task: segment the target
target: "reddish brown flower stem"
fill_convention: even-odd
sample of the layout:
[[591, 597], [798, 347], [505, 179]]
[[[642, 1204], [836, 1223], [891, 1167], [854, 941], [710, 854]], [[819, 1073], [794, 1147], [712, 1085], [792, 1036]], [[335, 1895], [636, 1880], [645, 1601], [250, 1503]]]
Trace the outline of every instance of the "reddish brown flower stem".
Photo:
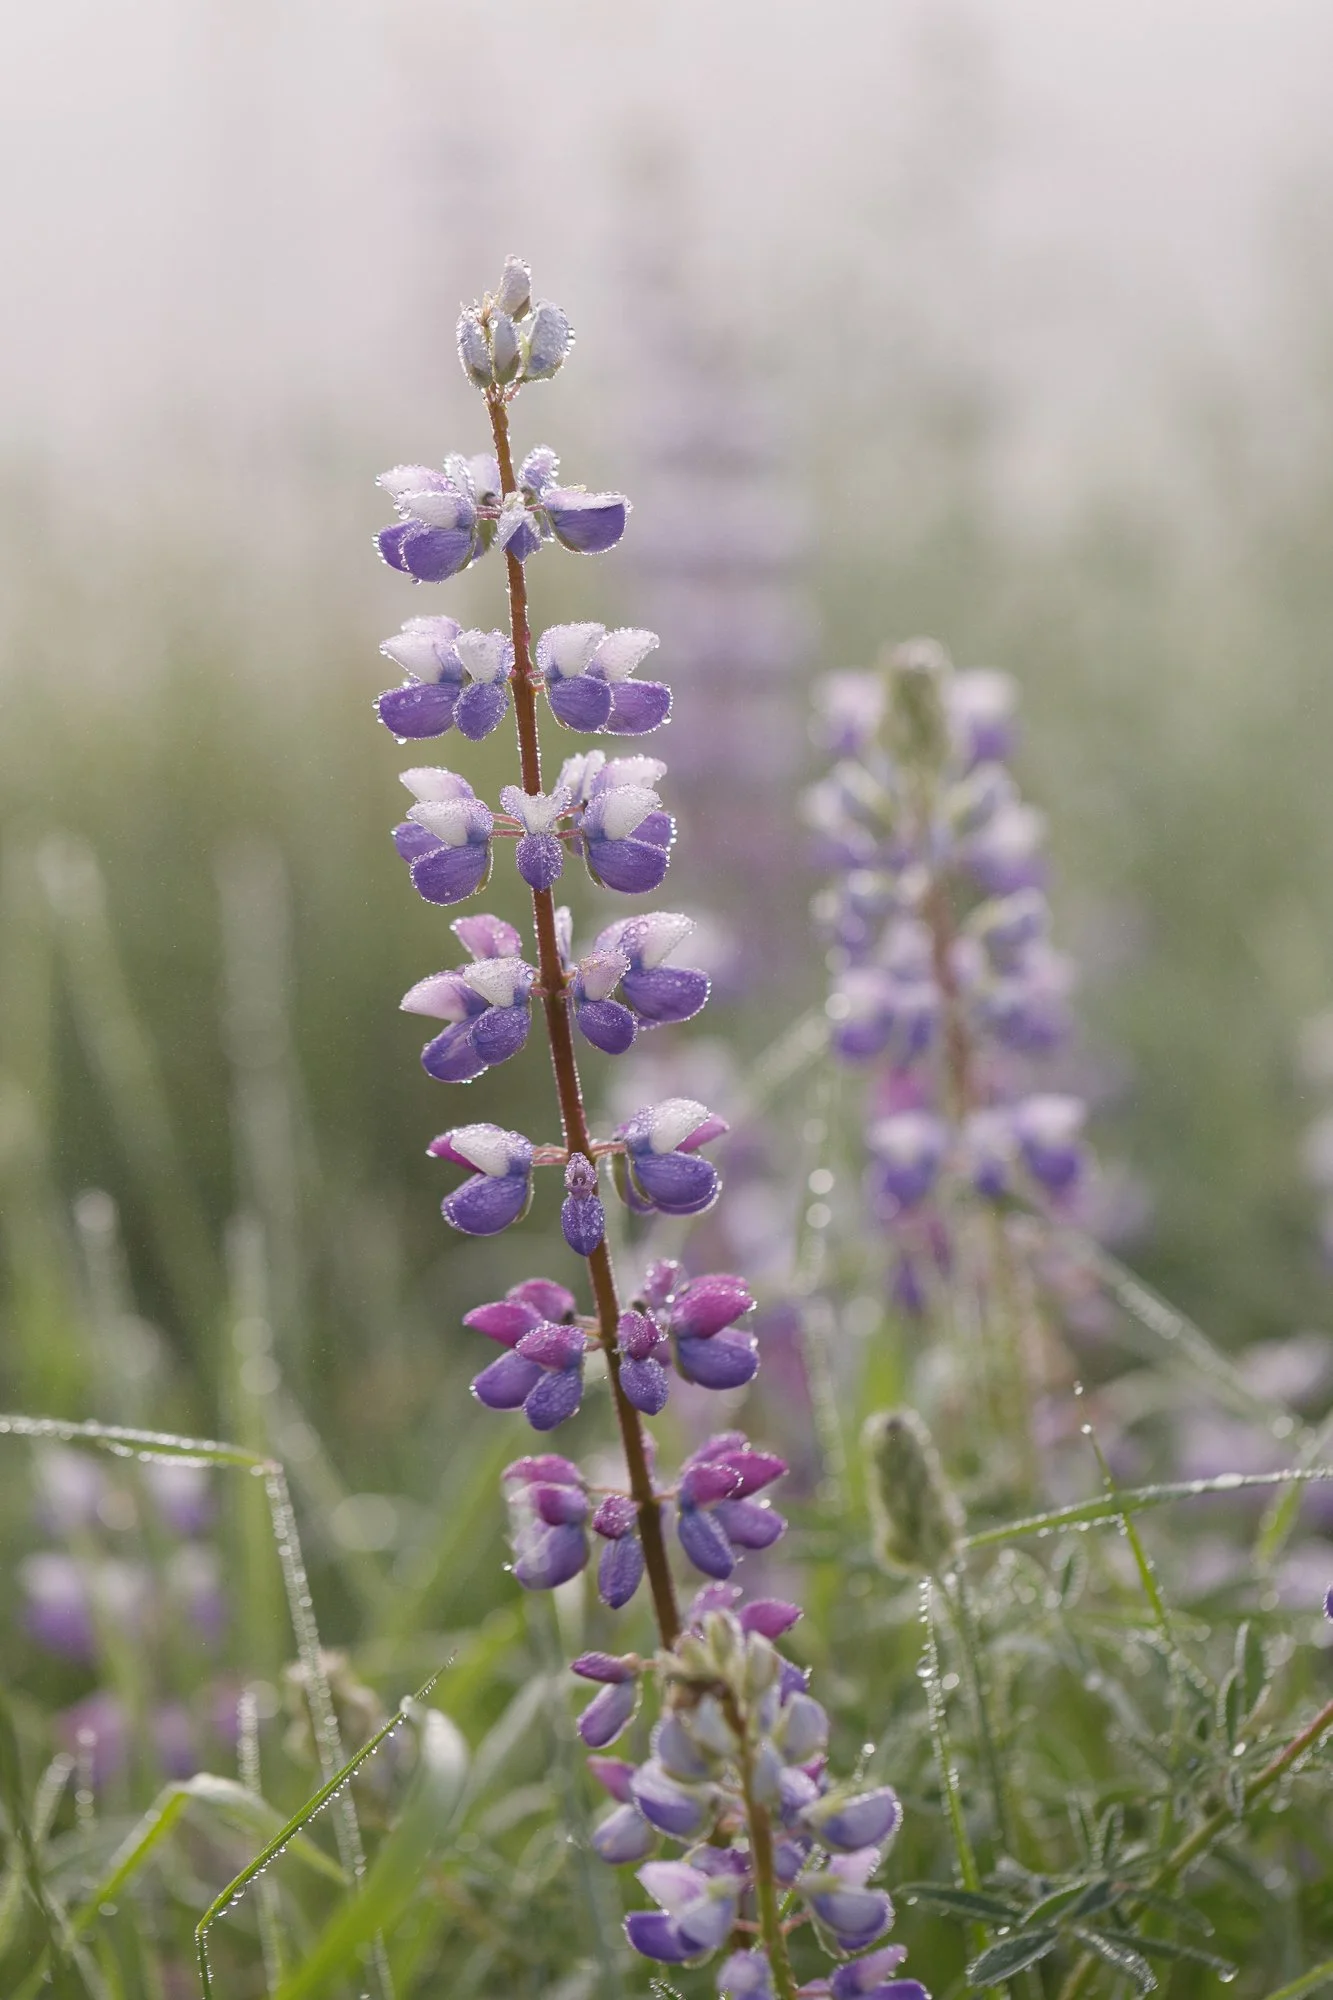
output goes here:
[[[617, 1337], [620, 1309], [613, 1264], [604, 1241], [587, 1260], [597, 1314], [597, 1333], [605, 1358], [635, 1506], [658, 1631], [664, 1648], [673, 1645], [680, 1632], [680, 1617], [666, 1548], [660, 1500], [654, 1490], [641, 1418], [622, 1388]], [[557, 941], [554, 897], [549, 889], [531, 891], [540, 989], [566, 1149], [594, 1157], [575, 1052], [566, 977]], [[506, 552], [510, 626], [515, 658], [510, 680], [516, 719], [523, 790], [531, 796], [542, 792], [541, 760], [525, 576], [522, 561]], [[504, 391], [488, 391], [486, 399], [504, 496], [517, 492]]]

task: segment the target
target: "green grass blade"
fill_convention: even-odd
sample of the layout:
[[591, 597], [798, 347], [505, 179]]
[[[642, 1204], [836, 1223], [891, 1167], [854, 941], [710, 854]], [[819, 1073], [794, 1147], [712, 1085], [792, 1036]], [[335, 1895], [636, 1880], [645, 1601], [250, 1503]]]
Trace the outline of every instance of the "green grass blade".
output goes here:
[[977, 1532], [965, 1538], [963, 1545], [967, 1550], [1002, 1546], [1011, 1540], [1029, 1536], [1045, 1537], [1071, 1527], [1082, 1528], [1120, 1519], [1123, 1515], [1210, 1494], [1228, 1493], [1333, 1479], [1333, 1467], [1321, 1466], [1259, 1474], [1225, 1474], [1197, 1481], [1167, 1483], [1117, 1490], [1113, 1498], [1105, 1495]]
[[467, 1770], [466, 1745], [451, 1721], [438, 1709], [423, 1709], [419, 1717], [419, 1765], [400, 1819], [385, 1839], [359, 1893], [336, 1911], [302, 1966], [283, 1983], [275, 2000], [305, 2000], [327, 1990], [330, 1981], [354, 1965], [365, 1945], [390, 1930], [417, 1889], [427, 1863], [440, 1852], [458, 1816]]
[[1265, 2000], [1304, 2000], [1304, 1996], [1314, 1992], [1320, 1988], [1333, 1983], [1333, 1959], [1328, 1959], [1290, 1983], [1270, 1993]]

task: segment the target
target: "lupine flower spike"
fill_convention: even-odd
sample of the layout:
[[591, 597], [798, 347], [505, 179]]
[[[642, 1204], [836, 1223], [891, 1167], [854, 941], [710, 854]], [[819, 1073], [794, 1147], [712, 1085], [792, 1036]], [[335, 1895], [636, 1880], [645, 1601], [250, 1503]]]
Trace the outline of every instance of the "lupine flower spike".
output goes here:
[[[837, 1787], [825, 1772], [826, 1717], [774, 1643], [801, 1614], [780, 1599], [743, 1604], [731, 1578], [749, 1552], [770, 1548], [787, 1526], [766, 1496], [787, 1466], [737, 1430], [720, 1431], [695, 1449], [673, 1477], [660, 1471], [645, 1421], [665, 1409], [675, 1377], [712, 1391], [741, 1391], [760, 1367], [746, 1280], [659, 1261], [626, 1286], [608, 1253], [603, 1174], [634, 1214], [697, 1216], [718, 1200], [722, 1177], [703, 1149], [726, 1134], [726, 1122], [691, 1097], [648, 1104], [600, 1140], [588, 1128], [573, 1031], [603, 1056], [623, 1055], [639, 1036], [695, 1017], [710, 995], [704, 972], [673, 961], [695, 926], [678, 911], [634, 912], [609, 920], [580, 955], [552, 893], [573, 854], [602, 889], [631, 897], [659, 888], [677, 832], [659, 789], [667, 770], [661, 759], [580, 748], [543, 781], [538, 694], [562, 730], [629, 738], [651, 733], [671, 712], [669, 685], [637, 674], [660, 644], [654, 632], [587, 621], [550, 626], [530, 645], [526, 565], [546, 545], [597, 555], [621, 540], [629, 500], [564, 484], [555, 452], [538, 445], [515, 468], [508, 413], [519, 388], [553, 378], [573, 346], [564, 310], [534, 296], [527, 265], [510, 257], [494, 292], [462, 311], [456, 338], [463, 372], [484, 398], [491, 448], [393, 468], [380, 479], [398, 518], [375, 537], [381, 559], [414, 583], [442, 583], [494, 551], [504, 561], [508, 629], [469, 629], [436, 611], [410, 618], [380, 649], [405, 678], [375, 701], [378, 718], [399, 740], [484, 739], [514, 716], [518, 769], [492, 803], [452, 768], [416, 766], [402, 773], [412, 803], [393, 837], [419, 896], [442, 907], [465, 903], [488, 882], [495, 850], [513, 840], [516, 869], [532, 897], [532, 942], [494, 915], [460, 915], [452, 929], [469, 959], [426, 974], [403, 996], [402, 1009], [442, 1024], [422, 1051], [422, 1066], [439, 1083], [470, 1083], [526, 1047], [537, 1001], [552, 1060], [561, 1129], [547, 1140], [485, 1122], [454, 1124], [429, 1143], [429, 1154], [465, 1175], [442, 1199], [444, 1220], [466, 1235], [492, 1236], [520, 1220], [534, 1201], [539, 1168], [558, 1168], [560, 1232], [583, 1271], [582, 1286], [534, 1276], [466, 1314], [465, 1325], [499, 1349], [472, 1382], [477, 1402], [550, 1433], [579, 1414], [590, 1357], [609, 1375], [624, 1465], [624, 1482], [594, 1487], [573, 1459], [541, 1452], [514, 1460], [503, 1476], [516, 1581], [526, 1590], [557, 1589], [595, 1562], [597, 1593], [614, 1610], [648, 1587], [661, 1647], [656, 1659], [587, 1653], [573, 1667], [595, 1690], [578, 1724], [586, 1745], [601, 1754], [631, 1727], [647, 1693], [658, 1694], [647, 1758], [638, 1764], [598, 1754], [590, 1766], [614, 1801], [594, 1840], [607, 1862], [635, 1865], [655, 1909], [628, 1918], [628, 1938], [642, 1955], [668, 1965], [718, 1957], [723, 2000], [796, 2000], [785, 1937], [794, 1922], [809, 1924], [839, 1968], [805, 1992], [916, 1999], [887, 1978], [902, 1954], [876, 1946], [893, 1919], [887, 1894], [870, 1884], [900, 1815], [891, 1790]], [[683, 1565], [709, 1580], [684, 1621], [679, 1610], [669, 1524]], [[1052, 1154], [1061, 1138], [1051, 1115], [1033, 1125], [1029, 1143]], [[869, 1045], [881, 1035], [872, 997], [859, 1001]], [[685, 1847], [679, 1860], [651, 1859], [663, 1838]], [[739, 1923], [755, 1943], [727, 1951]]]

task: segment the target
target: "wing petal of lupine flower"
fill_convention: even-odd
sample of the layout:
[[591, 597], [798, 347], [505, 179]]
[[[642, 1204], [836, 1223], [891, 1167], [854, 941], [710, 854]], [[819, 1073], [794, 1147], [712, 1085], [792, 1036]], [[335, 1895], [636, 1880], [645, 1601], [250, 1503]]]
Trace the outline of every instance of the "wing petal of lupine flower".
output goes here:
[[618, 1806], [599, 1822], [591, 1833], [591, 1845], [601, 1859], [611, 1865], [625, 1865], [640, 1862], [654, 1850], [660, 1837], [659, 1833], [644, 1817], [632, 1803], [626, 1802]]
[[619, 1537], [605, 1546], [599, 1559], [598, 1572], [598, 1594], [610, 1609], [619, 1609], [632, 1599], [644, 1574], [645, 1562], [642, 1547], [636, 1534]]
[[630, 504], [626, 496], [613, 493], [590, 493], [577, 489], [552, 489], [542, 495], [542, 505], [556, 537], [565, 548], [576, 553], [602, 553], [615, 546], [624, 535]]
[[642, 1021], [652, 1025], [680, 1024], [692, 1018], [702, 1010], [709, 996], [711, 982], [705, 973], [691, 968], [647, 967], [626, 972], [621, 983], [625, 999]]
[[758, 1948], [732, 1953], [719, 1969], [717, 1980], [718, 2000], [776, 2000], [770, 1963], [766, 1953]]
[[525, 1177], [492, 1178], [477, 1175], [441, 1203], [444, 1218], [463, 1233], [480, 1236], [500, 1233], [525, 1213], [531, 1198], [531, 1181]]
[[626, 681], [615, 685], [611, 691], [608, 719], [604, 725], [607, 733], [621, 735], [640, 735], [651, 733], [669, 719], [672, 705], [672, 692], [668, 686], [659, 682]]
[[644, 1414], [652, 1416], [659, 1414], [669, 1400], [670, 1384], [667, 1372], [655, 1358], [639, 1360], [627, 1360], [621, 1363], [620, 1376], [621, 1386], [631, 1403]]
[[659, 1963], [684, 1964], [705, 1956], [694, 1946], [685, 1942], [674, 1920], [662, 1912], [633, 1912], [623, 1920], [626, 1935], [632, 1947], [642, 1956]]
[[472, 1043], [477, 1053], [487, 1064], [494, 1065], [507, 1060], [522, 1049], [530, 1031], [531, 1017], [530, 1008], [525, 1004], [520, 1006], [490, 1008], [473, 1023], [471, 1029]]
[[577, 1725], [581, 1738], [590, 1748], [599, 1749], [607, 1747], [624, 1731], [636, 1712], [639, 1696], [638, 1680], [631, 1679], [618, 1683], [610, 1683], [602, 1687], [581, 1714]]
[[679, 1152], [661, 1155], [649, 1152], [635, 1158], [634, 1173], [642, 1192], [655, 1207], [665, 1214], [688, 1215], [700, 1213], [710, 1207], [716, 1198], [721, 1183], [717, 1170], [707, 1160]]
[[830, 1985], [832, 2000], [890, 2000], [927, 2000], [926, 1990], [913, 1981], [893, 1981], [892, 1975], [907, 1957], [906, 1946], [892, 1945], [835, 1969]]
[[710, 1824], [714, 1809], [714, 1798], [710, 1788], [688, 1788], [671, 1779], [656, 1761], [651, 1759], [638, 1769], [631, 1785], [636, 1804], [647, 1819], [661, 1831], [676, 1839], [691, 1840], [700, 1836]]
[[480, 741], [498, 726], [508, 711], [508, 689], [504, 684], [472, 682], [458, 694], [453, 711], [453, 720], [462, 735], [471, 741]]
[[379, 720], [397, 737], [403, 739], [429, 739], [446, 733], [453, 724], [458, 690], [452, 682], [413, 683], [382, 693], [374, 704]]
[[759, 1368], [757, 1345], [753, 1336], [733, 1330], [708, 1339], [677, 1337], [676, 1360], [680, 1372], [684, 1378], [702, 1387], [718, 1391], [738, 1388], [752, 1380]]
[[510, 1351], [503, 1354], [479, 1373], [471, 1384], [472, 1392], [486, 1407], [498, 1411], [508, 1411], [520, 1408], [541, 1379], [542, 1371], [537, 1364]]
[[736, 1565], [735, 1553], [723, 1529], [708, 1509], [683, 1505], [678, 1512], [677, 1531], [681, 1546], [691, 1563], [703, 1574], [720, 1579], [729, 1578]]
[[757, 1502], [743, 1498], [722, 1500], [716, 1503], [713, 1513], [730, 1543], [751, 1550], [766, 1548], [781, 1537], [786, 1527], [786, 1519], [766, 1502]]
[[732, 1325], [754, 1306], [755, 1300], [744, 1280], [731, 1274], [712, 1274], [692, 1279], [677, 1292], [671, 1302], [669, 1324], [672, 1331], [688, 1337], [706, 1340]]
[[451, 1026], [424, 1046], [421, 1053], [422, 1067], [436, 1080], [453, 1083], [469, 1083], [484, 1074], [491, 1060], [479, 1051], [474, 1040], [475, 1022], [468, 1021]]

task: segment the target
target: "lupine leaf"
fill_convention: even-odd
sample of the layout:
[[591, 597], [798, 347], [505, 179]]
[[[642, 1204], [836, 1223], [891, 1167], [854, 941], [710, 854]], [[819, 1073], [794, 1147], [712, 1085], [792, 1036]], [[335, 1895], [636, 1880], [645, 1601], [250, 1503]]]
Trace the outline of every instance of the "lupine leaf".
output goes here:
[[[1194, 1946], [1118, 1930], [1111, 1930], [1104, 1926], [1099, 1929], [1102, 1939], [1140, 1953], [1147, 1957], [1159, 1957], [1202, 1964], [1227, 1981], [1235, 1976], [1237, 1969], [1230, 1961]], [[1084, 1941], [1091, 1943], [1090, 1935]]]
[[899, 1885], [894, 1893], [909, 1903], [920, 1902], [957, 1914], [977, 1918], [985, 1922], [1011, 1923], [1021, 1919], [1023, 1913], [1017, 1904], [994, 1896], [938, 1883], [923, 1881]]
[[1001, 1940], [980, 1954], [967, 1968], [967, 1976], [975, 1988], [983, 1988], [1009, 1977], [1047, 1956], [1060, 1942], [1060, 1933], [1054, 1927], [1033, 1931], [1025, 1931]]
[[1141, 1993], [1152, 1992], [1157, 1986], [1156, 1976], [1143, 1956], [1133, 1945], [1121, 1942], [1114, 1937], [1095, 1930], [1078, 1927], [1074, 1933], [1085, 1946], [1132, 1980]]

